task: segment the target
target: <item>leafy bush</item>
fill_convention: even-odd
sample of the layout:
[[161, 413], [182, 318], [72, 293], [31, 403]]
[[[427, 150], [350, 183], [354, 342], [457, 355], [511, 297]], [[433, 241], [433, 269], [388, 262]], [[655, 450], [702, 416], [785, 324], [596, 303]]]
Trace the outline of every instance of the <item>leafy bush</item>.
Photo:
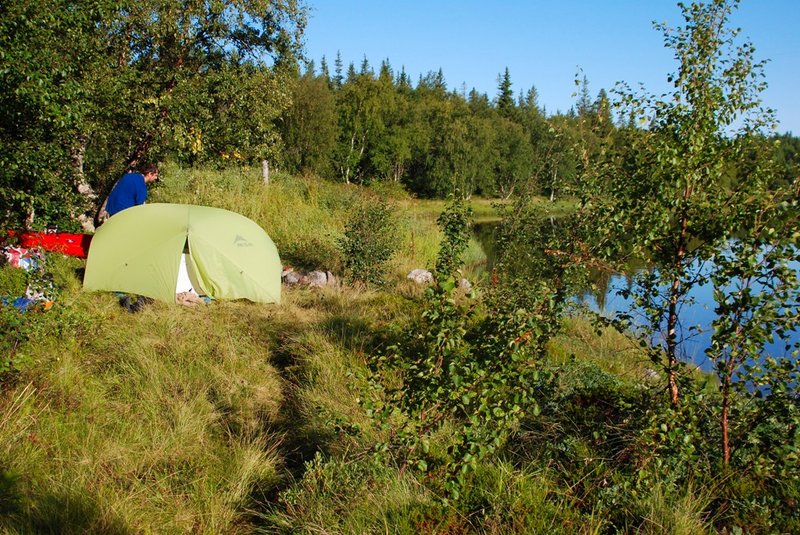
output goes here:
[[444, 235], [436, 261], [436, 270], [440, 277], [446, 278], [454, 275], [462, 263], [463, 255], [469, 243], [469, 235], [468, 231], [470, 211], [461, 198], [457, 195], [448, 205], [444, 212], [437, 219], [437, 223]]
[[351, 213], [345, 227], [344, 236], [337, 241], [348, 280], [379, 285], [383, 283], [388, 264], [391, 259], [399, 248], [399, 239], [398, 228], [392, 208], [382, 200], [369, 198], [357, 204]]
[[[437, 262], [437, 280], [425, 292], [425, 306], [420, 318], [386, 353], [371, 363], [374, 394], [366, 403], [368, 411], [383, 427], [392, 429], [391, 438], [378, 449], [395, 454], [401, 464], [431, 475], [427, 480], [435, 485], [444, 484], [443, 492], [456, 501], [463, 494], [469, 474], [499, 451], [526, 413], [538, 414], [542, 400], [547, 398], [552, 387], [552, 375], [541, 365], [546, 343], [554, 327], [546, 296], [536, 308], [523, 309], [501, 292], [486, 297], [484, 301], [465, 301], [456, 299], [453, 273], [458, 270], [466, 243], [467, 224], [466, 208], [456, 199], [438, 219], [444, 235]], [[449, 438], [447, 452], [441, 452], [432, 446], [435, 435], [446, 427]]]

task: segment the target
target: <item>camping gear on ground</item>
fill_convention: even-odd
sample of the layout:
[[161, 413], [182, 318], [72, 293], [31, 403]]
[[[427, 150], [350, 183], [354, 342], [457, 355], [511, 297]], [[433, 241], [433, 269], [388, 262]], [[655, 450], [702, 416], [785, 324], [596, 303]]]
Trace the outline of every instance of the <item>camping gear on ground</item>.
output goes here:
[[141, 296], [131, 296], [124, 294], [120, 297], [119, 304], [129, 312], [136, 313], [143, 309], [145, 305], [152, 303], [154, 299]]
[[51, 231], [43, 232], [24, 232], [20, 233], [13, 231], [8, 231], [8, 236], [12, 238], [17, 237], [19, 247], [30, 249], [33, 248], [39, 248], [43, 250], [62, 253], [63, 254], [80, 258], [86, 258], [91, 241], [93, 235], [89, 234], [69, 233]]
[[12, 306], [21, 312], [26, 312], [39, 306], [43, 310], [47, 311], [53, 306], [54, 302], [49, 300], [45, 301], [38, 299], [26, 297], [16, 297], [0, 296], [0, 305], [5, 306]]
[[163, 203], [135, 206], [119, 212], [98, 229], [92, 241], [87, 260], [84, 281], [84, 289], [132, 293], [175, 304], [181, 256], [187, 248], [186, 267], [194, 289], [198, 294], [217, 299], [246, 299], [261, 303], [276, 303], [280, 302], [281, 264], [276, 247], [264, 230], [248, 218], [227, 210], [202, 206]]
[[43, 256], [40, 250], [35, 248], [31, 249], [21, 247], [6, 245], [3, 249], [3, 255], [5, 263], [13, 267], [23, 269], [28, 271], [39, 268], [43, 261]]
[[61, 253], [67, 255], [83, 258], [87, 257], [89, 247], [92, 239], [92, 235], [86, 234], [51, 232], [26, 232], [19, 235], [20, 246], [29, 248], [38, 247], [44, 250]]

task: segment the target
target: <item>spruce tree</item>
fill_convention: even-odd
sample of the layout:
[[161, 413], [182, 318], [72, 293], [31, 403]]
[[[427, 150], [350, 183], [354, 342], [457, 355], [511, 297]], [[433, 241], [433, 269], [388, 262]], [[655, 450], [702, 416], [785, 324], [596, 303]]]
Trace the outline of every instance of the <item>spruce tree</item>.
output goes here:
[[333, 79], [334, 85], [337, 89], [341, 88], [344, 81], [343, 74], [343, 64], [341, 56], [340, 51], [337, 51], [334, 66], [335, 70]]
[[513, 117], [515, 111], [515, 107], [513, 95], [513, 91], [511, 89], [512, 84], [508, 67], [506, 67], [502, 77], [498, 77], [499, 81], [497, 101], [496, 107], [500, 114], [504, 117], [509, 119]]

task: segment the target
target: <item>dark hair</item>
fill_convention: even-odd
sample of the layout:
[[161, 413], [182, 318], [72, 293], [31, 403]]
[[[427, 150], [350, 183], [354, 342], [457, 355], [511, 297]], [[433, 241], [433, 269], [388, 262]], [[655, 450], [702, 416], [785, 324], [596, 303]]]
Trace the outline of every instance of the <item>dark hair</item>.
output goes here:
[[144, 163], [139, 166], [138, 169], [139, 172], [144, 175], [151, 173], [158, 173], [159, 170], [157, 165], [153, 163]]

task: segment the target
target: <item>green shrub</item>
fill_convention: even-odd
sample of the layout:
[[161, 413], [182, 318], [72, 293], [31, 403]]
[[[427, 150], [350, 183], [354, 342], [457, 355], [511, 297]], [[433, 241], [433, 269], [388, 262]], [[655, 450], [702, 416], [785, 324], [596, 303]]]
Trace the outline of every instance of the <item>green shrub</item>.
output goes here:
[[437, 223], [444, 236], [436, 259], [436, 270], [440, 277], [446, 278], [453, 275], [462, 266], [464, 253], [469, 245], [469, 223], [470, 211], [461, 198], [456, 195], [437, 219]]
[[[538, 415], [542, 404], [550, 395], [553, 385], [553, 375], [541, 365], [547, 343], [558, 321], [546, 291], [534, 297], [530, 291], [529, 308], [522, 308], [500, 291], [488, 294], [483, 301], [456, 299], [456, 278], [466, 244], [467, 210], [457, 199], [447, 208], [438, 221], [444, 235], [438, 256], [436, 282], [425, 290], [424, 308], [420, 318], [384, 355], [372, 362], [372, 385], [376, 395], [366, 402], [367, 409], [382, 425], [394, 428], [391, 439], [379, 449], [395, 454], [398, 462], [428, 475], [427, 480], [436, 491], [455, 500], [462, 496], [468, 477], [481, 463], [491, 460], [502, 448], [526, 413]], [[447, 425], [451, 441], [447, 453], [441, 454], [432, 446], [434, 436]]]
[[344, 236], [337, 241], [346, 275], [349, 280], [378, 285], [382, 284], [390, 261], [399, 248], [400, 239], [396, 220], [392, 208], [383, 200], [368, 198], [357, 204], [351, 213], [345, 227]]

